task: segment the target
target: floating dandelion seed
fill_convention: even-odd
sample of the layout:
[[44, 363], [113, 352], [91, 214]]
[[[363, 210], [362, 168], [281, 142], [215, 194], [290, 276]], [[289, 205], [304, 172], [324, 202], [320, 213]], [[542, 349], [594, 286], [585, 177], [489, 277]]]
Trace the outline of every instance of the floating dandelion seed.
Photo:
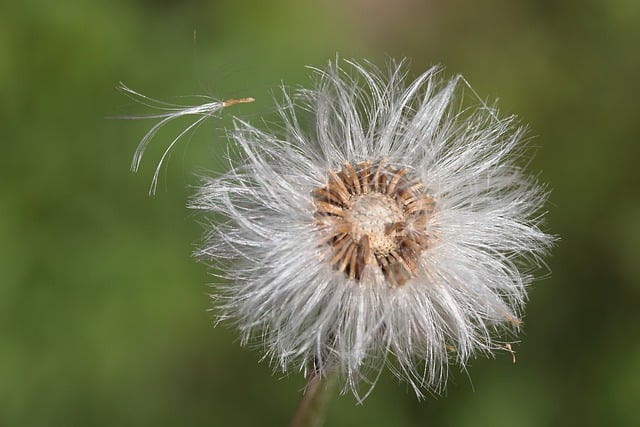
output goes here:
[[142, 139], [139, 144], [134, 155], [131, 166], [132, 171], [137, 172], [145, 150], [157, 132], [171, 121], [186, 116], [197, 116], [197, 119], [175, 137], [163, 154], [156, 168], [152, 181], [149, 193], [154, 195], [157, 185], [158, 177], [163, 164], [172, 149], [179, 140], [195, 128], [196, 128], [205, 120], [224, 108], [237, 104], [254, 102], [254, 98], [241, 98], [222, 101], [214, 100], [208, 97], [204, 97], [208, 102], [192, 106], [169, 103], [148, 97], [135, 91], [121, 82], [117, 88], [132, 99], [149, 107], [160, 111], [159, 113], [142, 116], [128, 116], [123, 118], [132, 119], [162, 119], [152, 127]]
[[[451, 362], [463, 365], [473, 354], [511, 348], [500, 336], [517, 332], [531, 274], [554, 239], [538, 229], [546, 193], [519, 168], [524, 130], [513, 117], [500, 118], [496, 110], [477, 100], [478, 107], [461, 107], [468, 84], [460, 77], [442, 81], [439, 67], [431, 68], [412, 82], [407, 81], [405, 64], [394, 64], [385, 72], [368, 63], [348, 62], [343, 68], [336, 60], [325, 70], [314, 69], [317, 79], [314, 89], [299, 89], [292, 95], [285, 89], [278, 109], [282, 124], [263, 131], [238, 118], [229, 139], [241, 149], [241, 157], [227, 174], [205, 179], [191, 206], [207, 213], [224, 215], [226, 222], [212, 224], [199, 255], [215, 264], [229, 281], [215, 290], [220, 318], [233, 320], [242, 334], [242, 344], [259, 343], [266, 351], [265, 357], [286, 372], [292, 369], [323, 376], [335, 369], [341, 374], [345, 390], [351, 390], [358, 399], [367, 397], [358, 391], [364, 382], [370, 391], [384, 366], [411, 385], [418, 396], [443, 389]], [[157, 124], [143, 141], [145, 145], [158, 128]]]

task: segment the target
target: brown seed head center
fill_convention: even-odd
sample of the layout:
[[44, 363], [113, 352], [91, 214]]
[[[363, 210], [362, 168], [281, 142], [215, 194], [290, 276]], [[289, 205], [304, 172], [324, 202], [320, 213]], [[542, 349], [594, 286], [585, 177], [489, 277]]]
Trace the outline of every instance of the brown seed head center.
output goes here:
[[328, 171], [327, 185], [313, 190], [316, 223], [324, 236], [321, 241], [329, 246], [329, 263], [337, 270], [344, 273], [352, 280], [360, 281], [367, 269], [382, 273], [389, 286], [400, 286], [419, 274], [421, 253], [430, 245], [431, 237], [427, 231], [427, 225], [434, 211], [435, 200], [425, 192], [423, 183], [417, 180], [409, 180], [406, 176], [408, 169], [396, 169], [381, 161], [374, 163], [366, 161], [354, 166], [346, 162], [340, 172]]
[[363, 236], [367, 235], [371, 251], [376, 255], [387, 255], [398, 248], [397, 235], [397, 231], [386, 232], [389, 226], [393, 224], [402, 222], [404, 218], [402, 210], [398, 205], [395, 200], [387, 195], [375, 192], [371, 192], [353, 197], [353, 203], [350, 210], [346, 211], [345, 220], [351, 224], [351, 231], [352, 239], [356, 242], [360, 242]]

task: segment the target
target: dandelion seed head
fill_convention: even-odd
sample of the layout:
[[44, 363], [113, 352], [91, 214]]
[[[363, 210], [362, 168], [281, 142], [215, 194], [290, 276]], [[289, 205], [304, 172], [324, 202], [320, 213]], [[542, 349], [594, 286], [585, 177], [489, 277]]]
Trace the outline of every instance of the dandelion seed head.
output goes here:
[[228, 138], [240, 154], [226, 173], [205, 177], [190, 206], [222, 220], [210, 225], [198, 256], [214, 265], [224, 279], [215, 289], [216, 309], [223, 320], [233, 322], [240, 332], [242, 343], [262, 346], [266, 359], [286, 373], [297, 370], [324, 375], [334, 368], [340, 372], [344, 387], [360, 400], [367, 396], [386, 365], [397, 378], [407, 381], [418, 397], [443, 390], [452, 364], [464, 369], [470, 357], [507, 349], [519, 327], [528, 285], [554, 239], [540, 229], [547, 191], [522, 170], [524, 128], [515, 117], [501, 117], [496, 108], [481, 101], [460, 76], [445, 80], [439, 67], [431, 68], [411, 82], [405, 62], [393, 63], [384, 71], [371, 64], [335, 60], [325, 69], [313, 69], [316, 78], [312, 89], [284, 90], [277, 106], [280, 123], [257, 126], [237, 118]]

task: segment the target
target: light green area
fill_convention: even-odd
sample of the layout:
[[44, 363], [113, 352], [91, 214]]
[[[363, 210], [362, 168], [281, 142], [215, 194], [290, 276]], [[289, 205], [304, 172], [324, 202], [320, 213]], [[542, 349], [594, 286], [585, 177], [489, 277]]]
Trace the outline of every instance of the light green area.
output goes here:
[[223, 128], [231, 123], [226, 118], [208, 123], [176, 149], [154, 198], [146, 196], [155, 164], [165, 146], [184, 123], [168, 127], [152, 145], [137, 176], [127, 170], [136, 144], [152, 122], [109, 120], [105, 116], [148, 112], [114, 90], [119, 80], [148, 95], [171, 100], [188, 93], [223, 97], [254, 96], [256, 104], [235, 106], [232, 112], [250, 120], [273, 113], [271, 94], [282, 81], [289, 85], [308, 84], [306, 64], [321, 66], [336, 56], [374, 59], [409, 56], [416, 74], [435, 62], [447, 65], [447, 73], [463, 73], [484, 98], [498, 98], [504, 113], [518, 113], [530, 126], [537, 153], [529, 167], [553, 188], [547, 228], [563, 238], [549, 260], [552, 276], [533, 285], [516, 366], [508, 355], [473, 362], [466, 373], [454, 371], [447, 395], [418, 403], [410, 390], [385, 373], [365, 405], [357, 405], [351, 395], [332, 399], [326, 425], [443, 426], [640, 425], [640, 326], [640, 172], [640, 99], [640, 3], [634, 0], [545, 2], [533, 1], [295, 1], [65, 1], [59, 2], [17, 1], [1, 6], [0, 21], [0, 426], [248, 426], [285, 424], [296, 405], [303, 382], [300, 375], [273, 375], [258, 351], [240, 348], [233, 330], [211, 326], [206, 269], [189, 256], [202, 231], [194, 215], [185, 208], [197, 171], [225, 169]]

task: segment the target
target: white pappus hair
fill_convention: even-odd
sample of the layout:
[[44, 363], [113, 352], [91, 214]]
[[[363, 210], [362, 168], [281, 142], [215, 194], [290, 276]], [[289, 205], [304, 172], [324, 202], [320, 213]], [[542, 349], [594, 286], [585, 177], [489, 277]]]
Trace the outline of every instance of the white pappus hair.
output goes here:
[[[514, 117], [499, 117], [497, 110], [480, 101], [461, 76], [445, 80], [436, 66], [409, 82], [405, 62], [391, 63], [386, 71], [371, 64], [336, 60], [324, 70], [313, 69], [316, 78], [312, 89], [284, 90], [278, 108], [280, 123], [259, 128], [237, 118], [228, 138], [241, 151], [231, 170], [217, 177], [207, 177], [190, 205], [225, 221], [210, 224], [200, 256], [213, 263], [227, 280], [215, 287], [215, 303], [222, 319], [230, 319], [240, 331], [243, 345], [258, 343], [265, 348], [265, 358], [284, 371], [296, 370], [323, 375], [337, 368], [345, 391], [351, 390], [358, 399], [365, 398], [385, 365], [419, 395], [442, 392], [451, 362], [463, 367], [472, 355], [510, 349], [509, 342], [519, 328], [531, 274], [555, 239], [539, 229], [547, 192], [522, 171], [524, 130]], [[362, 384], [369, 384], [364, 394], [359, 391]]]

